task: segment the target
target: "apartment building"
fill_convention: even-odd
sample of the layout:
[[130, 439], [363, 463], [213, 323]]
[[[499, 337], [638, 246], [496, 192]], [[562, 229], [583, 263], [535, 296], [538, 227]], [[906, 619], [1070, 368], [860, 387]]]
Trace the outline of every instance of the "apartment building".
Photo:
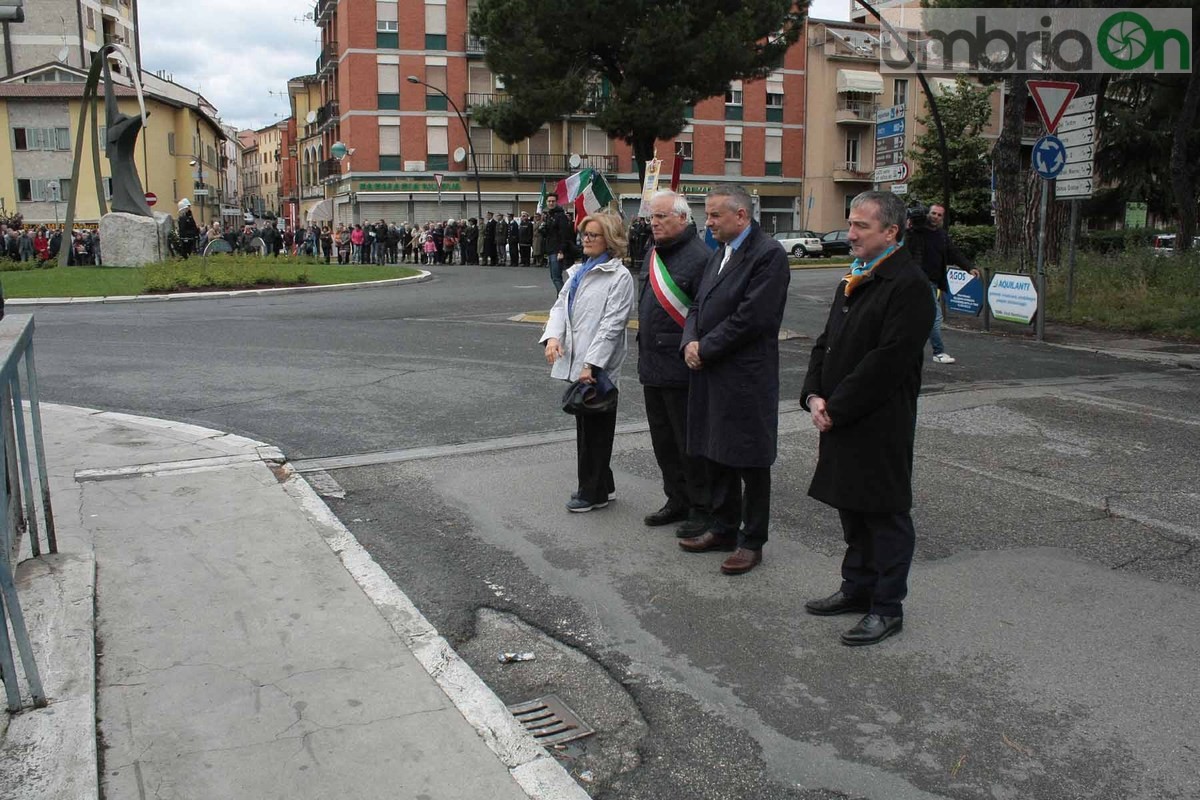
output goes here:
[[261, 179], [260, 160], [257, 132], [253, 130], [243, 130], [236, 133], [239, 144], [241, 168], [239, 176], [241, 204], [244, 214], [260, 218], [266, 211], [260, 183]]
[[[138, 0], [32, 0], [25, 3], [25, 22], [0, 26], [0, 41], [3, 45], [4, 58], [0, 62], [0, 78], [22, 73], [43, 65], [55, 63], [84, 70], [89, 69], [93, 55], [105, 44], [113, 42], [125, 45], [133, 55], [136, 70], [141, 68], [140, 45], [137, 21]], [[125, 66], [114, 64], [114, 69], [125, 73]], [[54, 80], [53, 72], [45, 74], [45, 80]]]
[[287, 84], [292, 114], [285, 144], [283, 168], [284, 175], [282, 184], [285, 188], [284, 217], [294, 225], [312, 221], [326, 222], [332, 219], [332, 200], [326, 204], [324, 187], [319, 176], [320, 164], [326, 158], [322, 133], [328, 126], [330, 112], [323, 101], [321, 82], [315, 74], [292, 78]]
[[[534, 209], [543, 180], [551, 184], [584, 165], [603, 171], [626, 214], [636, 213], [640, 191], [630, 146], [610, 138], [594, 124], [594, 106], [547, 125], [527, 140], [510, 147], [476, 122], [476, 110], [505, 96], [503, 85], [486, 67], [482, 44], [467, 27], [475, 3], [468, 0], [428, 0], [419, 3], [367, 0], [318, 0], [313, 17], [321, 30], [322, 50], [315, 63], [321, 101], [312, 124], [317, 135], [302, 152], [318, 154], [316, 174], [331, 201], [330, 216], [339, 223], [374, 218], [415, 221], [477, 215], [475, 161], [483, 211], [510, 212]], [[684, 130], [675, 140], [657, 145], [664, 173], [669, 176], [676, 156], [682, 160], [682, 191], [700, 209], [706, 192], [720, 184], [741, 183], [757, 197], [761, 218], [768, 229], [791, 229], [799, 219], [804, 165], [806, 48], [794, 47], [782, 67], [765, 80], [731, 84], [726, 94], [697, 103]], [[596, 97], [602, 99], [604, 88], [598, 84]]]
[[[71, 195], [77, 191], [76, 218], [83, 223], [99, 222], [99, 204], [92, 176], [94, 169], [90, 146], [84, 146], [78, 187], [71, 183], [75, 140], [83, 107], [84, 71], [55, 62], [0, 80], [0, 129], [5, 131], [11, 146], [0, 150], [0, 204], [7, 209], [17, 209], [29, 223], [52, 223], [62, 218]], [[219, 202], [225, 189], [218, 149], [225, 134], [211, 107], [200, 97], [157, 76], [143, 73], [146, 107], [150, 116], [134, 161], [145, 188], [156, 196], [156, 210], [174, 213], [176, 201], [186, 197], [195, 203], [198, 222], [219, 218]], [[141, 113], [133, 87], [122, 84], [115, 89], [121, 111], [132, 116]], [[106, 198], [110, 195], [108, 159], [101, 155], [100, 164]], [[101, 149], [103, 154], [103, 96], [99, 102]]]
[[[850, 202], [857, 193], [877, 187], [903, 193], [907, 188], [906, 179], [875, 181], [877, 165], [915, 167], [909, 154], [916, 139], [927, 130], [916, 119], [928, 116], [928, 103], [916, 75], [904, 73], [880, 74], [879, 29], [876, 24], [810, 19], [801, 45], [807, 48], [807, 117], [811, 122], [806, 128], [803, 211], [798, 227], [821, 232], [845, 227]], [[992, 116], [983, 136], [992, 140], [999, 136], [1005, 100], [1000, 90], [992, 93]], [[955, 76], [948, 75], [928, 77], [934, 94], [955, 88]], [[877, 123], [877, 114], [887, 111], [889, 130], [895, 130], [894, 120], [903, 120], [903, 132], [879, 139], [883, 132]]]

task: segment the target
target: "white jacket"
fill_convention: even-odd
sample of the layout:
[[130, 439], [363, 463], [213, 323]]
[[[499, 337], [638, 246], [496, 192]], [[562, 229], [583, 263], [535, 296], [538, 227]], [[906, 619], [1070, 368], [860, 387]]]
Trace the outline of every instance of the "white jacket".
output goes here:
[[568, 315], [568, 296], [575, 274], [582, 269], [582, 262], [567, 270], [563, 287], [552, 309], [540, 340], [543, 345], [551, 338], [558, 338], [565, 355], [556, 361], [551, 372], [552, 377], [571, 382], [577, 381], [585, 363], [604, 369], [613, 383], [619, 386], [620, 371], [627, 352], [626, 332], [628, 319], [633, 310], [634, 280], [618, 257], [594, 266], [584, 277], [576, 293], [573, 312]]

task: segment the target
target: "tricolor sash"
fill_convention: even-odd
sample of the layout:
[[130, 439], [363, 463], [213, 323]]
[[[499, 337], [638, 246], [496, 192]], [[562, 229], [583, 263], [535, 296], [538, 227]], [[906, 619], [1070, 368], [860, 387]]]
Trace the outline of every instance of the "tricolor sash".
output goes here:
[[661, 258], [657, 253], [656, 248], [651, 248], [651, 266], [649, 275], [650, 283], [656, 298], [664, 310], [682, 329], [692, 303], [691, 298], [675, 283]]

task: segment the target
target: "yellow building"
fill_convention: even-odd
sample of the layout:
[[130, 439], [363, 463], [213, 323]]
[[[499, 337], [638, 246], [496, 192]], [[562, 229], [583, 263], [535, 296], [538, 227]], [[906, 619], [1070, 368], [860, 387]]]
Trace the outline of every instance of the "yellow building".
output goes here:
[[[11, 146], [0, 150], [0, 206], [8, 213], [21, 212], [26, 223], [52, 223], [64, 219], [67, 201], [76, 193], [76, 218], [82, 225], [99, 223], [99, 211], [90, 141], [85, 139], [79, 170], [79, 186], [70, 185], [86, 75], [83, 71], [56, 63], [36, 67], [0, 81], [0, 124], [6, 132]], [[147, 128], [140, 134], [135, 164], [144, 187], [157, 198], [154, 209], [175, 215], [178, 199], [189, 198], [198, 222], [218, 220], [221, 200], [226, 191], [219, 146], [225, 135], [213, 110], [203, 98], [160, 77], [144, 73]], [[110, 193], [108, 160], [103, 153], [104, 104], [101, 84], [99, 103], [100, 166], [106, 198]], [[130, 116], [140, 113], [135, 91], [128, 85], [116, 86], [119, 109]]]
[[280, 167], [283, 133], [278, 126], [283, 123], [278, 123], [259, 129], [255, 132], [257, 138], [259, 158], [259, 178], [260, 194], [263, 199], [265, 211], [274, 216], [280, 215]]
[[[297, 172], [287, 184], [297, 187], [300, 205], [299, 222], [303, 224], [310, 222], [310, 214], [325, 197], [325, 188], [320, 178], [319, 167], [325, 157], [322, 133], [331, 127], [336, 115], [336, 102], [324, 103], [321, 94], [321, 83], [315, 74], [291, 79], [288, 83], [292, 112], [296, 128], [296, 152], [291, 154], [293, 167]], [[332, 219], [331, 214], [324, 210], [317, 221]]]

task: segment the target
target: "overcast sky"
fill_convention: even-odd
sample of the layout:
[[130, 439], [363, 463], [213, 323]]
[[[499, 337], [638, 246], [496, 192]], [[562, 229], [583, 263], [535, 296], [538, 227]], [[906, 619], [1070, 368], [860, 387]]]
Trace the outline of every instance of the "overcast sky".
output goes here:
[[[174, 81], [204, 95], [218, 109], [223, 122], [241, 128], [259, 128], [283, 118], [290, 113], [285, 87], [289, 78], [313, 73], [319, 50], [319, 29], [303, 15], [312, 13], [315, 3], [309, 0], [213, 0], [152, 0], [138, 4], [143, 66], [148, 71], [166, 70]], [[815, 18], [848, 19], [849, 0], [814, 0], [809, 13]]]

